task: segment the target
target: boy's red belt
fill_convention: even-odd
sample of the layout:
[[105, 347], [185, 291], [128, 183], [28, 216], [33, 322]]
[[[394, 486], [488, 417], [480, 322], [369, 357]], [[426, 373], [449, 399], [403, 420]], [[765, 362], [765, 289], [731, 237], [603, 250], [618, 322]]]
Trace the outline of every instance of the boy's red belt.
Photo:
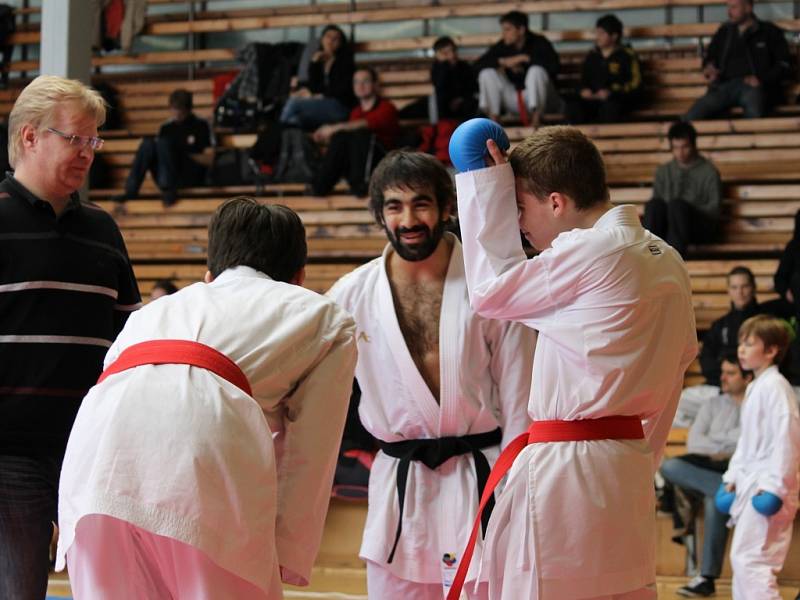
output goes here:
[[183, 364], [205, 369], [214, 373], [236, 386], [248, 395], [252, 397], [252, 391], [248, 379], [235, 362], [220, 352], [204, 344], [188, 340], [154, 340], [135, 344], [125, 349], [116, 360], [99, 376], [98, 383], [102, 382], [108, 376], [134, 367], [149, 364], [153, 365], [162, 364]]
[[592, 419], [569, 421], [535, 421], [526, 433], [522, 434], [509, 443], [495, 463], [485, 487], [471, 534], [462, 556], [451, 588], [447, 596], [447, 600], [458, 600], [464, 584], [474, 549], [483, 511], [495, 488], [510, 469], [519, 453], [529, 444], [547, 442], [588, 441], [610, 439], [644, 439], [644, 434], [640, 418], [635, 416], [614, 416]]

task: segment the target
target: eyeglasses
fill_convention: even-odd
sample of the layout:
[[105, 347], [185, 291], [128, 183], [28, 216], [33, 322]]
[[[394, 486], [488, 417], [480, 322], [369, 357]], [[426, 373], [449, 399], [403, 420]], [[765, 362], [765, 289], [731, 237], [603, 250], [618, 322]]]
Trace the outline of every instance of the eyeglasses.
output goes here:
[[51, 132], [67, 140], [70, 145], [75, 147], [82, 148], [90, 147], [93, 150], [100, 150], [103, 146], [105, 140], [99, 137], [82, 136], [71, 134], [67, 134], [53, 128], [47, 128], [47, 131]]

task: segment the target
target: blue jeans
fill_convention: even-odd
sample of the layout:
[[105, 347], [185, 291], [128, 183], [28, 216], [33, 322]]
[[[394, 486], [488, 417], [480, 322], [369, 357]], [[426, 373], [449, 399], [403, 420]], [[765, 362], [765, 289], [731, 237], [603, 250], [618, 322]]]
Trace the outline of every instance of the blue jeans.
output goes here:
[[714, 501], [714, 497], [722, 479], [721, 473], [694, 465], [678, 457], [665, 460], [661, 467], [661, 472], [665, 479], [674, 485], [682, 488], [691, 494], [703, 496], [704, 506], [704, 534], [701, 564], [701, 576], [717, 579], [721, 573], [729, 531], [726, 525], [728, 517], [717, 510]]
[[57, 519], [57, 496], [60, 465], [53, 459], [39, 459], [20, 456], [0, 455], [0, 598], [19, 600], [42, 600], [46, 594], [50, 564], [49, 557], [49, 548], [52, 535], [52, 522]]
[[302, 98], [296, 97], [288, 99], [280, 115], [280, 122], [286, 125], [309, 130], [313, 130], [325, 124], [347, 121], [350, 111], [336, 99], [327, 97], [317, 98]]
[[713, 118], [733, 107], [738, 106], [742, 108], [745, 118], [760, 118], [765, 116], [767, 107], [766, 94], [763, 85], [759, 87], [753, 87], [745, 83], [741, 77], [723, 82], [710, 85], [705, 95], [698, 99], [689, 110], [686, 116], [687, 120], [693, 121]]

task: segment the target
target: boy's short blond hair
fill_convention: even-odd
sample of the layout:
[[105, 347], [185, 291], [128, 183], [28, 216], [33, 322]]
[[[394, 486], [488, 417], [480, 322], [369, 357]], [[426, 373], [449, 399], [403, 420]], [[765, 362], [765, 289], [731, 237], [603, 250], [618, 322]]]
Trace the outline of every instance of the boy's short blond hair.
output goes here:
[[65, 102], [74, 103], [88, 115], [93, 115], [99, 128], [106, 120], [106, 102], [98, 92], [79, 81], [50, 75], [43, 75], [36, 78], [24, 88], [16, 100], [9, 116], [9, 138], [8, 149], [10, 166], [14, 167], [23, 152], [22, 135], [22, 127], [27, 124], [39, 130], [51, 126], [56, 107]]
[[740, 327], [738, 335], [739, 343], [752, 336], [762, 341], [766, 349], [772, 347], [776, 347], [778, 351], [773, 362], [775, 364], [780, 364], [786, 356], [791, 339], [791, 335], [789, 329], [790, 325], [786, 321], [767, 315], [757, 315], [744, 321]]

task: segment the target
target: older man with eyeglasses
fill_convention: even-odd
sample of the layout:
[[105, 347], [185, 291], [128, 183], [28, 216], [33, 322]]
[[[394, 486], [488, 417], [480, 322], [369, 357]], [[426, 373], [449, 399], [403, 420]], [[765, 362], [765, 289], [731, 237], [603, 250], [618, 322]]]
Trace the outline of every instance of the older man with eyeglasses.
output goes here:
[[9, 160], [13, 169], [0, 184], [0, 598], [29, 599], [45, 597], [49, 568], [49, 551], [57, 513], [58, 479], [67, 439], [82, 399], [102, 371], [103, 358], [131, 312], [140, 306], [140, 296], [122, 237], [112, 218], [97, 206], [81, 202], [76, 191], [83, 185], [102, 139], [98, 137], [98, 127], [105, 119], [106, 105], [98, 93], [79, 82], [52, 76], [40, 76], [30, 83], [18, 96], [9, 118]]

